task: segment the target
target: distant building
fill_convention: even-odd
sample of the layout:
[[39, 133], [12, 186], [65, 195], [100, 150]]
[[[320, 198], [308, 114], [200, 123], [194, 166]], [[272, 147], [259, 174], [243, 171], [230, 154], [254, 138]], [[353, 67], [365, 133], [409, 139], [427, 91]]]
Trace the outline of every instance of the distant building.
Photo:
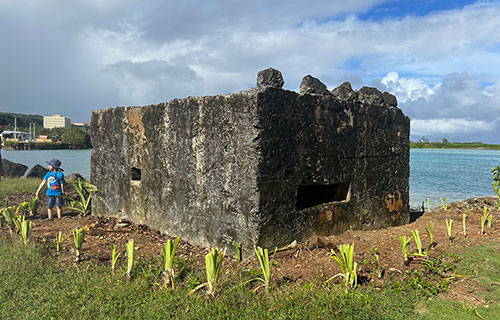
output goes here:
[[10, 141], [8, 140], [15, 141], [28, 141], [33, 139], [31, 138], [33, 138], [31, 134], [27, 132], [15, 131], [11, 131], [7, 130], [2, 132], [0, 136], [1, 136], [2, 141]]
[[48, 129], [55, 128], [69, 128], [71, 125], [71, 119], [67, 117], [63, 117], [62, 115], [55, 114], [57, 115], [49, 116], [44, 116], [43, 121], [43, 127]]

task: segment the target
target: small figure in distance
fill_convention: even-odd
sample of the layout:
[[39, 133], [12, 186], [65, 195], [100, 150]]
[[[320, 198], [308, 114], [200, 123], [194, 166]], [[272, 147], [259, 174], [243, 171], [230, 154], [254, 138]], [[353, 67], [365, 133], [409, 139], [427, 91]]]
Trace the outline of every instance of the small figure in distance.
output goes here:
[[57, 215], [60, 220], [62, 213], [62, 209], [64, 202], [64, 178], [63, 169], [59, 167], [61, 166], [61, 161], [57, 159], [53, 159], [45, 162], [48, 164], [49, 170], [43, 179], [36, 192], [36, 197], [38, 198], [40, 190], [41, 190], [45, 183], [47, 183], [47, 198], [48, 218], [50, 221], [53, 217], [53, 210], [54, 204], [56, 207]]

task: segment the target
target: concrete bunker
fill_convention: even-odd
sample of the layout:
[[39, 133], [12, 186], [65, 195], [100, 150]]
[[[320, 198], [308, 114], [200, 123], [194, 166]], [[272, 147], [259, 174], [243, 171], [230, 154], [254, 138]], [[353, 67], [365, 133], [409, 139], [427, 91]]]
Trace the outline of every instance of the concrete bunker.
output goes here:
[[334, 235], [350, 228], [371, 229], [407, 223], [409, 219], [409, 120], [397, 106], [396, 97], [365, 86], [357, 92], [345, 83], [331, 91], [316, 78], [309, 76], [303, 78], [299, 93], [282, 89], [284, 82], [280, 72], [271, 68], [258, 72], [257, 87], [234, 94], [178, 99], [156, 105], [140, 107], [122, 107], [93, 111], [91, 120], [92, 136], [91, 178], [100, 190], [93, 200], [93, 213], [97, 215], [122, 217], [137, 223], [143, 223], [172, 236], [179, 236], [195, 245], [229, 247], [233, 240], [242, 242], [244, 250], [250, 251], [256, 245], [267, 247], [280, 246], [315, 235]]

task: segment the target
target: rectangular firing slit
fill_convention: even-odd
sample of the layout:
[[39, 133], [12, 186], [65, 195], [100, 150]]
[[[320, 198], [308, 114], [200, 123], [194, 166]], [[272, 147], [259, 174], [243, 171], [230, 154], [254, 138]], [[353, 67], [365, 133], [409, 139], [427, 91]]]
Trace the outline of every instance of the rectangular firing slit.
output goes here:
[[322, 185], [302, 185], [298, 187], [297, 194], [296, 210], [301, 210], [323, 204], [332, 202], [336, 202], [349, 201], [350, 197], [350, 182], [344, 182], [346, 183], [341, 183]]

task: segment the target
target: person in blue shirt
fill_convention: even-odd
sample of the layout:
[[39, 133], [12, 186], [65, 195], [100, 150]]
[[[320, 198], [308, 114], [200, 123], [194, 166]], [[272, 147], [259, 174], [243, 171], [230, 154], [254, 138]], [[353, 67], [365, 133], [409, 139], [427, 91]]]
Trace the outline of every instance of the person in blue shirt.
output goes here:
[[60, 220], [62, 213], [62, 209], [64, 202], [64, 178], [63, 169], [59, 167], [61, 166], [61, 161], [57, 159], [53, 159], [46, 162], [48, 164], [49, 170], [43, 179], [36, 192], [36, 197], [38, 198], [39, 193], [46, 182], [47, 186], [47, 199], [48, 217], [50, 221], [53, 217], [53, 210], [54, 204], [56, 207], [57, 215]]

